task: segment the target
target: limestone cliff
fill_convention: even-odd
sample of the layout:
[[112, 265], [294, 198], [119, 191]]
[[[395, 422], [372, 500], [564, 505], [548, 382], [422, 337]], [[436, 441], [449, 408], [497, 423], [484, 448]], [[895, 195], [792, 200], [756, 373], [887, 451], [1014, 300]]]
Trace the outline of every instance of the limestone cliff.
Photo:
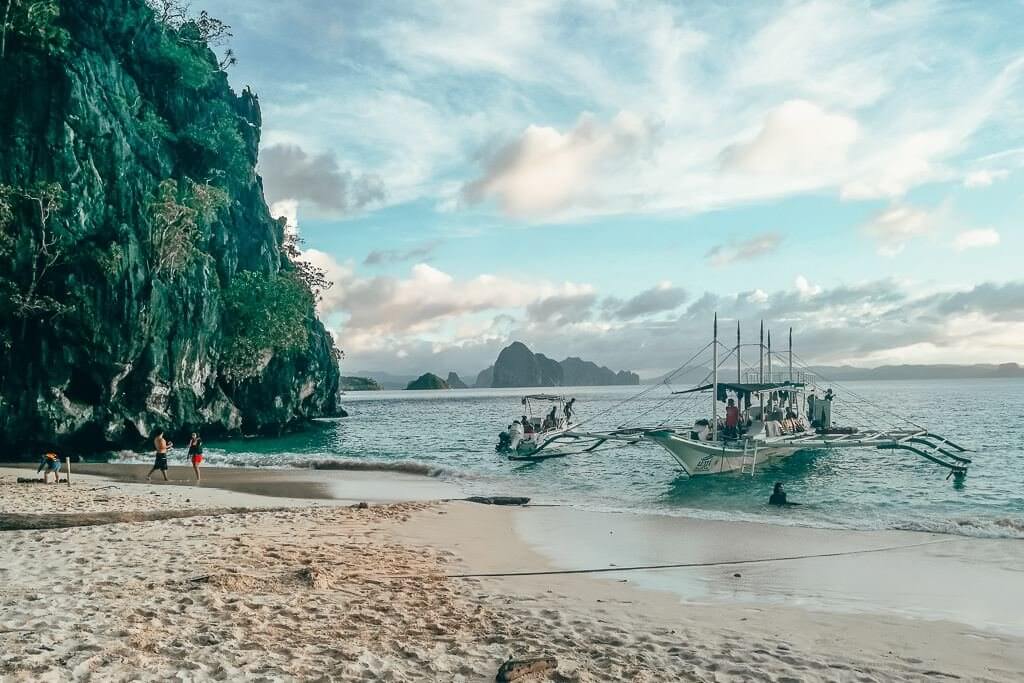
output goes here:
[[534, 387], [632, 385], [639, 384], [639, 377], [634, 373], [627, 371], [616, 372], [606, 367], [575, 357], [570, 357], [558, 362], [538, 353], [534, 353], [521, 342], [514, 342], [501, 351], [494, 365], [480, 372], [475, 387]]
[[[247, 90], [236, 96], [206, 43], [209, 24], [187, 22], [172, 26], [158, 20], [142, 0], [90, 0], [86, 2], [16, 3], [0, 57], [0, 443], [9, 457], [48, 444], [74, 451], [142, 445], [157, 427], [173, 432], [201, 428], [207, 433], [274, 433], [338, 411], [339, 373], [332, 340], [316, 317], [304, 270], [289, 261], [282, 226], [270, 217], [255, 169], [261, 122], [257, 97]], [[22, 11], [27, 4], [44, 7], [39, 13]]]
[[506, 387], [532, 387], [559, 386], [563, 384], [563, 372], [558, 363], [541, 354], [535, 354], [522, 343], [517, 341], [502, 349], [494, 365], [492, 386], [497, 388]]

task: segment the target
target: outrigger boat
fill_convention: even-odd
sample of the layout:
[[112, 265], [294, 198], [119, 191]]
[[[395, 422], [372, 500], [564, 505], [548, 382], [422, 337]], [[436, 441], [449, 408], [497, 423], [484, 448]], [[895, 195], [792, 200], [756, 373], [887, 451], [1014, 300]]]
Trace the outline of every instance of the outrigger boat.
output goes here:
[[[806, 367], [794, 365], [791, 328], [785, 371], [774, 370], [770, 332], [765, 346], [763, 321], [758, 349], [757, 367], [744, 370], [741, 360], [740, 328], [737, 322], [736, 345], [728, 348], [719, 342], [717, 314], [711, 343], [663, 381], [665, 385], [711, 347], [711, 371], [706, 381], [682, 391], [674, 391], [654, 408], [668, 405], [676, 416], [683, 410], [670, 404], [710, 393], [710, 417], [697, 419], [691, 424], [673, 423], [670, 419], [651, 426], [622, 424], [610, 431], [582, 431], [579, 426], [541, 439], [527, 455], [527, 459], [541, 459], [548, 448], [573, 443], [577, 445], [576, 453], [593, 451], [606, 444], [650, 441], [664, 448], [688, 476], [729, 473], [753, 474], [758, 466], [804, 451], [861, 448], [910, 451], [948, 469], [949, 475], [962, 479], [972, 461], [964, 455], [969, 450], [913, 421], [899, 417], [844, 388], [840, 412], [848, 421], [842, 425], [833, 420], [833, 406], [839, 404], [839, 395], [833, 392], [834, 382], [828, 383]], [[723, 381], [719, 368], [735, 356], [735, 381]], [[651, 391], [651, 387], [637, 395], [637, 399]], [[722, 348], [728, 353], [720, 358]]]
[[[523, 409], [522, 417], [515, 419], [509, 427], [499, 435], [499, 441], [495, 448], [497, 452], [507, 455], [512, 459], [528, 459], [543, 444], [551, 445], [553, 439], [568, 432], [572, 408], [576, 400], [566, 401], [564, 396], [545, 394], [533, 394], [522, 397], [521, 402]], [[556, 453], [553, 447], [539, 459], [558, 457], [565, 453]]]

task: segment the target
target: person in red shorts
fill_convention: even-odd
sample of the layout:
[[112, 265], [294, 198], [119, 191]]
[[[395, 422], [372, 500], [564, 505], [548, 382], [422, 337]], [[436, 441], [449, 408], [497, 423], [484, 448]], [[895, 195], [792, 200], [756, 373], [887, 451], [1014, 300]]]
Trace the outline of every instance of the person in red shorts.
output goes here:
[[199, 467], [203, 460], [202, 446], [202, 442], [197, 433], [192, 432], [188, 452], [189, 457], [197, 482], [201, 479]]

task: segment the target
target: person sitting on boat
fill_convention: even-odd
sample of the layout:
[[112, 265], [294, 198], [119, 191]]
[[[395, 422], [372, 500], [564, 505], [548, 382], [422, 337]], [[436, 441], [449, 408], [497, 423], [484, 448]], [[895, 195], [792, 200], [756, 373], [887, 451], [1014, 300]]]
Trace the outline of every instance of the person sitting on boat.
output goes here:
[[725, 428], [722, 435], [728, 438], [734, 438], [738, 437], [738, 429], [740, 418], [740, 412], [738, 406], [736, 406], [734, 401], [731, 397], [727, 402], [725, 421]]
[[544, 431], [551, 429], [556, 429], [558, 421], [557, 416], [557, 408], [553, 405], [551, 409], [547, 415], [544, 422]]
[[526, 415], [522, 415], [522, 424], [524, 432], [527, 435], [535, 433], [534, 427]]

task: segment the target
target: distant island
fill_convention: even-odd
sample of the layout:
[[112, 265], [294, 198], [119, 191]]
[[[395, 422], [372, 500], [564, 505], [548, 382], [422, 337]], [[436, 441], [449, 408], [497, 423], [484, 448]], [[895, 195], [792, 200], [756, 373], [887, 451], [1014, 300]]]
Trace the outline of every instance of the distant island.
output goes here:
[[349, 376], [341, 376], [341, 387], [343, 391], [378, 391], [383, 388], [375, 379], [367, 377]]
[[447, 382], [436, 375], [432, 373], [426, 373], [411, 382], [406, 387], [407, 390], [426, 390], [449, 389], [451, 388]]
[[[818, 375], [820, 382], [867, 380], [877, 381], [934, 379], [939, 380], [1002, 378], [1024, 378], [1024, 367], [1016, 363], [962, 365], [948, 364], [919, 364], [885, 365], [872, 368], [867, 368], [848, 365], [834, 366], [810, 366], [809, 370]], [[710, 368], [700, 367], [690, 369], [672, 379], [673, 384], [691, 384], [705, 381], [710, 376]], [[664, 381], [667, 375], [662, 375], [642, 381], [646, 384], [656, 384]], [[720, 377], [735, 378], [734, 369], [732, 376], [727, 369]]]
[[579, 386], [635, 385], [640, 383], [639, 375], [625, 370], [616, 372], [606, 367], [575, 357], [569, 357], [561, 361], [556, 361], [540, 353], [534, 353], [523, 343], [517, 341], [502, 349], [494, 365], [480, 372], [474, 386], [480, 388]]
[[993, 364], [953, 365], [955, 364], [887, 365], [871, 368], [863, 368], [852, 366], [815, 366], [810, 369], [821, 376], [836, 380], [899, 380], [922, 379], [966, 379], [989, 378], [1017, 378], [1024, 377], [1024, 368], [1016, 363]]

